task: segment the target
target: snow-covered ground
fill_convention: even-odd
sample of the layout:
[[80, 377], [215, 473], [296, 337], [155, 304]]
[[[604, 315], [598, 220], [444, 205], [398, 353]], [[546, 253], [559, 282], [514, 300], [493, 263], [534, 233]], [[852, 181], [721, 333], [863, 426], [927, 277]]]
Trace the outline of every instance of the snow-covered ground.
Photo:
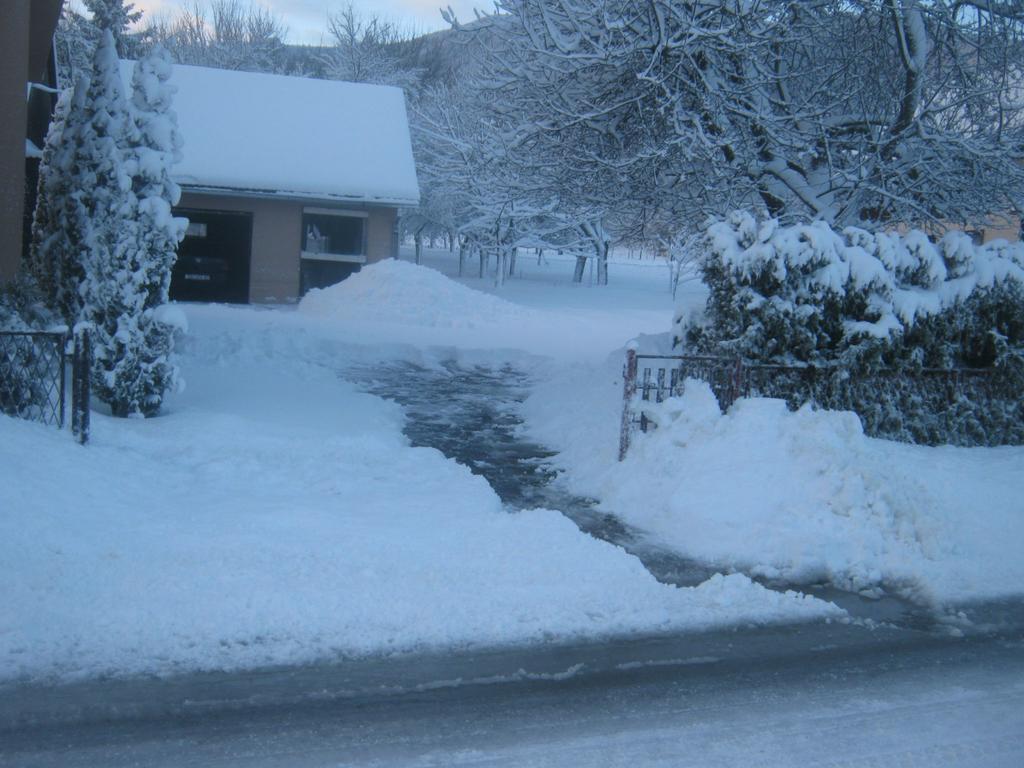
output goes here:
[[[184, 306], [191, 327], [180, 360], [188, 388], [168, 400], [165, 416], [147, 421], [94, 417], [93, 442], [85, 449], [51, 428], [0, 417], [0, 680], [248, 668], [430, 649], [543, 642], [758, 622], [842, 616], [834, 606], [799, 594], [768, 591], [737, 572], [682, 590], [656, 582], [632, 555], [582, 534], [555, 510], [506, 511], [486, 481], [432, 449], [409, 447], [399, 406], [356, 390], [338, 372], [400, 357], [426, 366], [451, 357], [511, 362], [544, 379], [525, 407], [531, 432], [560, 451], [568, 483], [672, 548], [745, 572], [797, 580], [826, 576], [859, 589], [896, 585], [935, 600], [1006, 594], [1024, 585], [1021, 494], [1024, 449], [921, 449], [864, 438], [848, 414], [785, 413], [777, 402], [751, 401], [720, 417], [699, 387], [663, 410], [664, 429], [638, 440], [627, 463], [615, 462], [621, 378], [621, 345], [638, 334], [664, 332], [673, 312], [664, 263], [614, 262], [609, 288], [570, 284], [571, 261], [521, 260], [521, 274], [495, 296], [489, 282], [470, 277], [456, 283], [427, 268], [392, 261], [370, 267], [339, 286], [312, 294], [296, 308]], [[457, 264], [445, 253], [431, 253], [426, 260], [452, 274]], [[686, 284], [687, 296], [699, 304], [701, 286]]]
[[[653, 311], [639, 301], [632, 311], [588, 297], [574, 326], [572, 310], [522, 306], [463, 288], [423, 268], [385, 262], [291, 310], [188, 305], [184, 309], [191, 326], [180, 360], [187, 388], [169, 399], [164, 416], [149, 420], [117, 420], [94, 413], [92, 442], [84, 449], [54, 429], [0, 417], [0, 584], [0, 679], [55, 679], [244, 668], [450, 647], [474, 647], [701, 628], [737, 622], [795, 620], [841, 615], [837, 608], [812, 598], [768, 591], [741, 575], [719, 576], [696, 588], [680, 589], [657, 583], [634, 557], [582, 534], [555, 510], [507, 512], [486, 482], [432, 449], [411, 448], [401, 433], [402, 415], [397, 405], [363, 393], [337, 375], [347, 366], [401, 356], [430, 360], [449, 353], [448, 346], [491, 349], [497, 337], [535, 354], [559, 349], [587, 357], [624, 341]], [[667, 323], [670, 311], [667, 289], [657, 314]]]

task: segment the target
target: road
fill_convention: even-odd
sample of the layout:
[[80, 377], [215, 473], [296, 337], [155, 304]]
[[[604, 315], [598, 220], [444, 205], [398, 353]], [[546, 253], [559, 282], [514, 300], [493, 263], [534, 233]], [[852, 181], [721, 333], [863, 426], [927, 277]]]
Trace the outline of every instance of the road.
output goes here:
[[[459, 658], [384, 661], [362, 673], [343, 666], [230, 678], [209, 677], [171, 683], [148, 680], [119, 690], [116, 684], [94, 683], [67, 690], [62, 701], [21, 696], [21, 708], [52, 722], [0, 731], [0, 766], [104, 766], [441, 766], [1013, 766], [1024, 766], [1024, 634], [1018, 629], [958, 638], [895, 628], [814, 625], [527, 651], [508, 650]], [[8, 719], [19, 706], [7, 692], [3, 713]], [[137, 710], [116, 704], [134, 700]]]

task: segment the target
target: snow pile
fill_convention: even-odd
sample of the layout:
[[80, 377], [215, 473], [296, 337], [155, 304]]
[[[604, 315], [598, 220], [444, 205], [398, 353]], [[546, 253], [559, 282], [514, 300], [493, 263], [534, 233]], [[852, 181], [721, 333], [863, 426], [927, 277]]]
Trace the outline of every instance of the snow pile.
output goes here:
[[780, 400], [742, 399], [724, 416], [706, 384], [689, 381], [684, 396], [649, 410], [659, 429], [637, 436], [624, 463], [615, 462], [621, 389], [618, 365], [613, 361], [601, 369], [566, 371], [538, 389], [525, 405], [532, 435], [563, 451], [561, 457], [572, 490], [601, 498], [603, 507], [651, 534], [653, 539], [687, 556], [746, 573], [798, 583], [826, 580], [849, 589], [870, 591], [878, 587], [936, 603], [1020, 593], [1024, 587], [1024, 500], [1020, 493], [1024, 467], [1024, 448], [917, 447], [865, 437], [855, 414], [802, 409], [793, 413]]
[[465, 648], [689, 629], [752, 621], [800, 620], [843, 615], [833, 605], [799, 595], [771, 593], [743, 576], [717, 577], [692, 590], [658, 584], [633, 556], [585, 535], [559, 513], [542, 509], [509, 514], [484, 480], [432, 449], [410, 447], [401, 432], [401, 409], [339, 380], [336, 370], [354, 352], [343, 343], [305, 332], [290, 313], [187, 306], [192, 334], [181, 361], [189, 388], [169, 399], [165, 416], [144, 420], [114, 419], [93, 414], [93, 441], [82, 449], [64, 432], [0, 416], [0, 510], [0, 678], [63, 678], [249, 668], [451, 647]]
[[471, 329], [498, 322], [519, 320], [529, 315], [526, 310], [500, 298], [463, 286], [433, 269], [394, 259], [387, 259], [364, 267], [346, 280], [328, 288], [311, 290], [300, 302], [299, 311], [307, 316], [338, 321], [359, 320], [439, 328]]

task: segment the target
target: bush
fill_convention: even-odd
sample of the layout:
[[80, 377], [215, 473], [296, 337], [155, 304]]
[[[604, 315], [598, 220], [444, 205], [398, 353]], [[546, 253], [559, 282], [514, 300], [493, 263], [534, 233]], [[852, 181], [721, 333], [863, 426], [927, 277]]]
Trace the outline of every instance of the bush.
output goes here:
[[[747, 213], [737, 213], [708, 227], [702, 242], [701, 269], [710, 294], [703, 315], [675, 318], [675, 341], [689, 352], [736, 357], [748, 362], [811, 367], [806, 373], [766, 376], [757, 389], [763, 394], [783, 397], [795, 405], [810, 400], [823, 407], [856, 410], [869, 434], [922, 443], [995, 444], [1024, 442], [1024, 411], [1019, 394], [1024, 390], [1024, 245], [999, 241], [977, 247], [964, 233], [950, 232], [935, 244], [923, 232], [875, 233], [851, 227], [838, 233], [822, 222], [784, 227], [771, 220], [759, 222]], [[987, 375], [967, 374], [955, 377], [937, 371], [963, 368], [987, 370]]]

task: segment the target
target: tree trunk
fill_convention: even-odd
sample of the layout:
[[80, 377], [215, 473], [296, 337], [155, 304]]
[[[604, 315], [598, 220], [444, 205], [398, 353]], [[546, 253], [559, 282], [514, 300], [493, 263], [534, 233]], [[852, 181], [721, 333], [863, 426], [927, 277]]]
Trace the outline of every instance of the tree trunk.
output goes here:
[[537, 263], [539, 267], [543, 263], [543, 248], [537, 248], [536, 251], [537, 259]]
[[481, 246], [477, 246], [479, 254], [479, 278], [483, 279], [486, 275], [487, 263], [487, 250]]
[[573, 283], [582, 283], [586, 266], [587, 257], [582, 255], [577, 255], [573, 278]]
[[512, 247], [509, 259], [508, 272], [508, 277], [514, 277], [515, 275], [516, 263], [518, 251], [518, 248]]
[[463, 238], [460, 238], [459, 242], [458, 261], [458, 275], [462, 278], [464, 271], [467, 252], [467, 244]]
[[423, 239], [421, 231], [417, 231], [414, 236], [415, 248], [415, 262], [418, 266], [421, 262], [423, 243]]
[[508, 250], [506, 246], [499, 246], [498, 255], [498, 262], [496, 266], [495, 281], [495, 288], [501, 288], [504, 284], [508, 261]]
[[598, 246], [597, 269], [597, 285], [608, 285], [608, 259], [610, 247], [609, 241], [604, 241]]

